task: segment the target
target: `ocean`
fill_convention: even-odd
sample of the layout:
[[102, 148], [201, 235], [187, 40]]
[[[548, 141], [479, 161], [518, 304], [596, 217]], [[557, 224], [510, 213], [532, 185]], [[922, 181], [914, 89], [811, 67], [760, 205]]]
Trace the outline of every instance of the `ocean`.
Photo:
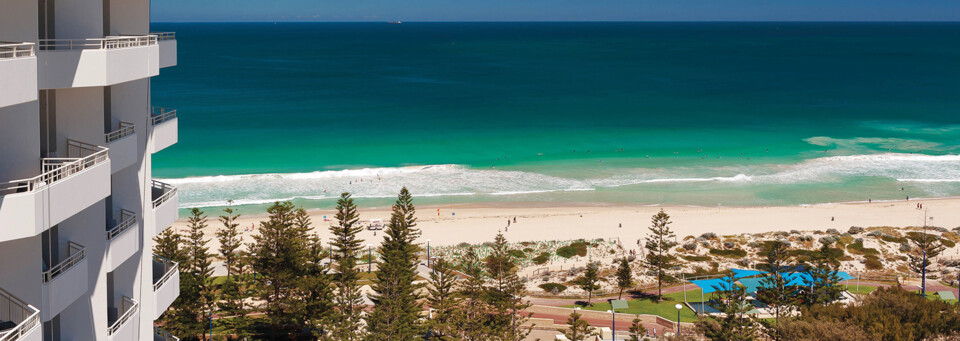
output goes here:
[[306, 208], [331, 208], [340, 192], [352, 192], [362, 206], [389, 206], [401, 186], [408, 186], [420, 204], [488, 203], [587, 204], [654, 204], [746, 206], [789, 205], [960, 195], [960, 23], [404, 23], [396, 26], [383, 23], [153, 23], [153, 31], [176, 31], [179, 65], [161, 70], [150, 86], [154, 105], [179, 109], [179, 143], [154, 155], [154, 176], [180, 187], [180, 206], [215, 210], [229, 201], [252, 213], [277, 200], [291, 200]]

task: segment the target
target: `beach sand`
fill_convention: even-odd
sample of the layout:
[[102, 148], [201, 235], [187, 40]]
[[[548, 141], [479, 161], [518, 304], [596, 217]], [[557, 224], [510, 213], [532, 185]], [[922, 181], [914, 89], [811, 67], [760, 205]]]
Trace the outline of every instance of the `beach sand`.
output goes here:
[[[926, 210], [929, 225], [950, 228], [960, 226], [960, 198], [863, 203], [848, 203], [775, 207], [704, 207], [682, 206], [590, 206], [582, 205], [558, 206], [546, 203], [428, 206], [417, 207], [418, 228], [422, 231], [421, 243], [429, 239], [432, 245], [452, 245], [464, 242], [473, 244], [491, 241], [499, 230], [512, 242], [544, 240], [568, 240], [582, 238], [619, 238], [624, 245], [633, 245], [647, 234], [651, 216], [662, 208], [671, 216], [672, 228], [680, 239], [687, 235], [698, 235], [709, 232], [725, 235], [773, 231], [837, 229], [844, 233], [851, 226], [871, 227], [876, 226], [922, 226]], [[328, 226], [333, 223], [334, 210], [316, 210], [310, 212], [317, 234], [322, 238], [330, 238]], [[219, 245], [213, 232], [222, 226], [215, 218], [221, 212], [206, 212], [210, 217], [206, 233], [213, 253]], [[378, 219], [389, 220], [390, 209], [382, 208], [360, 208], [361, 220]], [[265, 215], [240, 217], [239, 221], [241, 228], [248, 228], [266, 219]], [[367, 243], [379, 244], [383, 233], [365, 230], [359, 235]], [[186, 220], [181, 218], [173, 227], [181, 231], [186, 231]], [[243, 232], [244, 242], [252, 242], [250, 235], [256, 232]], [[923, 203], [924, 211], [916, 208], [917, 203]], [[507, 229], [507, 219], [512, 222]]]

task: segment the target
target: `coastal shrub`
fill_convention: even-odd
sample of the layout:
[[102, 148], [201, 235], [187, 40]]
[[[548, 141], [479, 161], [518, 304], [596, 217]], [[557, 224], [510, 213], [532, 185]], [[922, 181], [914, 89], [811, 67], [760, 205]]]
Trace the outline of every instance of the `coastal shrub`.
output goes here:
[[874, 258], [870, 258], [865, 260], [864, 264], [867, 270], [880, 270], [884, 268], [883, 263], [878, 259]]
[[857, 243], [858, 243], [862, 244], [864, 240], [862, 239], [864, 238], [857, 238], [852, 242]]
[[587, 252], [587, 243], [582, 241], [571, 243], [572, 244], [557, 249], [556, 254], [561, 257], [568, 258], [575, 256], [579, 256], [581, 257], [586, 256]]
[[709, 256], [703, 255], [681, 255], [679, 256], [685, 260], [692, 262], [704, 262], [712, 260], [713, 259]]
[[762, 247], [762, 244], [758, 242], [754, 241], [752, 241], [748, 243], [748, 246], [752, 248], [758, 248]]
[[701, 245], [706, 248], [710, 247], [710, 243], [709, 242], [704, 240], [700, 242]]
[[695, 237], [691, 235], [688, 235], [683, 238], [684, 241], [696, 239]]
[[789, 234], [790, 233], [791, 234], [798, 235], [802, 233], [798, 230], [790, 230]]
[[819, 239], [819, 241], [821, 244], [830, 245], [836, 242], [837, 240], [837, 238], [832, 236], [824, 236]]
[[860, 242], [856, 242], [851, 244], [846, 247], [851, 253], [861, 255], [875, 255], [879, 254], [879, 251], [873, 248], [865, 248], [863, 245], [862, 241]]
[[775, 237], [776, 236], [781, 237], [786, 237], [790, 235], [788, 232], [784, 231], [777, 231], [773, 233]]
[[838, 235], [841, 233], [836, 229], [831, 228], [826, 230], [826, 233], [833, 235]]
[[532, 260], [536, 265], [540, 265], [544, 264], [549, 260], [550, 256], [550, 254], [546, 252], [541, 252], [538, 256], [533, 258]]
[[881, 233], [879, 237], [882, 240], [886, 242], [895, 243], [902, 243], [907, 241], [907, 239], [903, 237], [898, 237], [886, 234]]
[[751, 263], [750, 259], [746, 258], [739, 259], [736, 263], [742, 267], [749, 267]]
[[519, 250], [510, 250], [509, 253], [512, 256], [517, 259], [525, 259], [526, 257], [525, 253], [523, 251]]
[[878, 231], [872, 231], [868, 233], [867, 232], [867, 236], [877, 237], [881, 237], [883, 234], [882, 232]]
[[534, 249], [527, 247], [529, 248], [525, 248], [524, 247], [523, 252], [528, 253], [530, 253], [534, 251]]
[[732, 258], [739, 258], [747, 256], [747, 251], [740, 249], [710, 249], [710, 254], [723, 257]]
[[846, 235], [841, 235], [841, 236], [837, 238], [837, 241], [838, 245], [845, 245], [849, 244], [855, 240], [852, 236]]
[[927, 227], [929, 228], [939, 232], [944, 233], [948, 232], [950, 231], [946, 228], [942, 227]]
[[458, 247], [462, 248], [466, 248], [471, 246], [471, 244], [464, 242], [462, 242], [458, 244]]
[[534, 243], [529, 241], [526, 241], [519, 243], [523, 246], [529, 246], [534, 244]]
[[550, 282], [552, 283], [546, 283], [539, 285], [540, 288], [546, 292], [547, 292], [555, 294], [565, 291], [567, 288], [567, 286], [563, 284], [558, 283], [554, 283]]
[[940, 241], [943, 245], [944, 246], [948, 248], [952, 248], [952, 247], [956, 246], [956, 243], [953, 241], [945, 238], [941, 238]]
[[[819, 252], [819, 250], [815, 251], [806, 250], [800, 249], [792, 249], [788, 250], [788, 254], [795, 257], [799, 261], [808, 261], [815, 252]], [[849, 259], [845, 255], [843, 250], [839, 248], [827, 248], [827, 252], [829, 256], [839, 259], [845, 260]]]
[[802, 242], [808, 242], [813, 241], [813, 236], [807, 235], [803, 235], [799, 237], [799, 240]]
[[715, 239], [717, 238], [717, 234], [712, 232], [706, 232], [708, 233], [704, 233], [699, 237], [709, 240]]
[[855, 226], [851, 226], [848, 230], [848, 233], [853, 234], [857, 234], [862, 233], [865, 229], [862, 227]]
[[726, 241], [724, 242], [723, 243], [723, 247], [727, 249], [731, 249], [736, 247], [736, 243], [735, 243], [731, 241]]
[[683, 246], [683, 248], [689, 251], [695, 251], [697, 248], [697, 244], [695, 243], [689, 242], [691, 243], [685, 243]]

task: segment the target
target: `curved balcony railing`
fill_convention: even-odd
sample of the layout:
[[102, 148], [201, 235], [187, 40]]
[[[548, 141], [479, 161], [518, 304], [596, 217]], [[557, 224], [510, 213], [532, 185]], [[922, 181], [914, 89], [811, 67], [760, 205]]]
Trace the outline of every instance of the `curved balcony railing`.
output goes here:
[[58, 50], [56, 51], [71, 50], [96, 49], [113, 49], [156, 45], [159, 38], [155, 35], [134, 35], [132, 36], [110, 36], [102, 38], [74, 39], [39, 39], [39, 50], [45, 51]]
[[160, 328], [155, 326], [154, 329], [155, 341], [159, 340], [166, 341], [180, 341], [180, 339], [167, 332]]
[[40, 326], [39, 310], [17, 298], [0, 288], [0, 320], [11, 321], [17, 325], [11, 329], [0, 331], [0, 341], [16, 341], [21, 339], [36, 328]]
[[42, 279], [43, 283], [48, 283], [55, 279], [70, 269], [85, 258], [85, 247], [79, 244], [73, 242], [69, 242], [68, 247], [68, 252], [69, 256], [58, 264], [43, 272], [42, 275]]
[[134, 315], [138, 312], [140, 303], [128, 297], [124, 296], [121, 302], [121, 311], [125, 311], [108, 329], [108, 335], [111, 336], [121, 327]]
[[106, 236], [107, 240], [111, 240], [117, 236], [128, 230], [131, 226], [132, 227], [136, 225], [137, 217], [136, 213], [134, 212], [123, 209], [121, 209], [120, 222], [110, 230], [106, 231]]
[[108, 148], [84, 143], [68, 139], [68, 158], [41, 158], [41, 174], [31, 178], [11, 181], [6, 183], [0, 183], [0, 195], [15, 193], [36, 191], [56, 182], [67, 178], [82, 171], [105, 162], [109, 160]]
[[135, 132], [135, 125], [131, 123], [125, 122], [120, 122], [118, 129], [111, 132], [105, 134], [105, 139], [106, 143], [110, 143], [114, 141], [118, 140], [124, 137], [131, 135]]
[[152, 35], [156, 35], [158, 40], [162, 41], [167, 40], [175, 40], [175, 32], [153, 32], [149, 33]]
[[154, 195], [153, 208], [157, 208], [175, 195], [177, 191], [177, 188], [171, 185], [156, 180], [152, 180], [152, 187]]
[[161, 107], [151, 107], [151, 119], [152, 125], [157, 125], [172, 119], [176, 118], [177, 113], [176, 109], [165, 108]]
[[154, 292], [160, 289], [178, 270], [178, 263], [173, 261], [157, 255], [153, 255], [153, 261], [154, 261], [163, 265], [164, 275], [159, 279], [154, 282]]
[[35, 43], [2, 42], [0, 43], [0, 59], [26, 58], [35, 56]]

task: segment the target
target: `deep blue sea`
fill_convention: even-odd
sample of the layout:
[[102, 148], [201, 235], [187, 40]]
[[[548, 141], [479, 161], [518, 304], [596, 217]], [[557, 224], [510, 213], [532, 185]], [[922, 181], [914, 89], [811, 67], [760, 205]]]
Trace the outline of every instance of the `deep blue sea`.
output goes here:
[[154, 23], [153, 31], [176, 31], [179, 66], [164, 69], [152, 82], [153, 105], [178, 108], [180, 143], [154, 155], [154, 175], [179, 186], [182, 207], [217, 207], [229, 200], [255, 210], [272, 201], [290, 199], [308, 208], [331, 207], [339, 192], [350, 191], [365, 205], [387, 205], [402, 185], [410, 188], [421, 204], [495, 202], [604, 203], [723, 205], [788, 205], [960, 195], [960, 23], [404, 23], [396, 26], [383, 23]]

